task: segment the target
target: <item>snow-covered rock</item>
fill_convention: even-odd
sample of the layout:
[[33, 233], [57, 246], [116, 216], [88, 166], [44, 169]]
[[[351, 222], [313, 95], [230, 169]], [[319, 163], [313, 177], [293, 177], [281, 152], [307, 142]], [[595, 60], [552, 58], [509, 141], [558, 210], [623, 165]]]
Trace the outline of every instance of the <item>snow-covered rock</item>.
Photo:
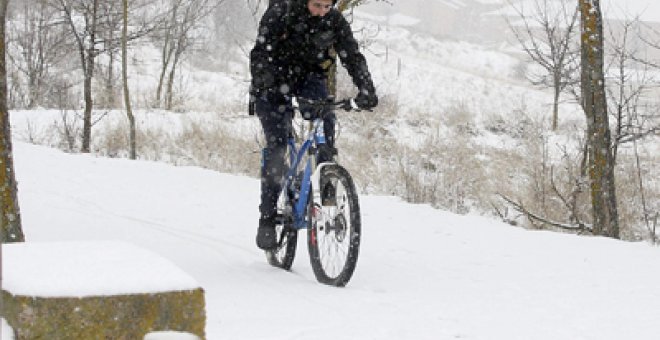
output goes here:
[[175, 265], [156, 254], [125, 242], [109, 241], [70, 241], [66, 242], [33, 242], [8, 244], [3, 246], [3, 314], [20, 339], [46, 338], [63, 339], [104, 338], [122, 338], [139, 339], [152, 330], [175, 330], [188, 331], [204, 337], [205, 317], [204, 291], [195, 280]]

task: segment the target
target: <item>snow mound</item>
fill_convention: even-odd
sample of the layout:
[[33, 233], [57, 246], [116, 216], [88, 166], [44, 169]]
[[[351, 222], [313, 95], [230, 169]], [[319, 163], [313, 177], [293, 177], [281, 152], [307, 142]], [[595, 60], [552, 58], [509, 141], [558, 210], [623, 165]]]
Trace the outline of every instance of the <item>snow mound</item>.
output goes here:
[[71, 241], [67, 242], [36, 242], [18, 243], [3, 245], [3, 289], [15, 295], [49, 297], [70, 297], [101, 296], [178, 291], [198, 288], [199, 284], [190, 276], [168, 261], [152, 252], [139, 248], [128, 243], [116, 241]]

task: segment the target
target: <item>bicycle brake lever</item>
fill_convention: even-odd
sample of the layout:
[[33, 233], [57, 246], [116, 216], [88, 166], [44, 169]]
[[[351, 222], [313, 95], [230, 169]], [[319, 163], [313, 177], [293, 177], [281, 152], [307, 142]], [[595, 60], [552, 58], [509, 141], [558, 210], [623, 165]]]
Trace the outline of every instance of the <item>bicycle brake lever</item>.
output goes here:
[[347, 112], [351, 111], [352, 110], [352, 106], [350, 102], [350, 100], [346, 99], [339, 102], [335, 103], [336, 106], [341, 109]]
[[356, 104], [354, 99], [352, 98], [350, 99], [345, 99], [338, 103], [338, 107], [342, 109], [347, 112], [354, 111], [361, 111], [361, 110], [357, 104]]
[[354, 98], [351, 98], [349, 101], [350, 107], [354, 110], [359, 111], [361, 110], [357, 104], [356, 103]]

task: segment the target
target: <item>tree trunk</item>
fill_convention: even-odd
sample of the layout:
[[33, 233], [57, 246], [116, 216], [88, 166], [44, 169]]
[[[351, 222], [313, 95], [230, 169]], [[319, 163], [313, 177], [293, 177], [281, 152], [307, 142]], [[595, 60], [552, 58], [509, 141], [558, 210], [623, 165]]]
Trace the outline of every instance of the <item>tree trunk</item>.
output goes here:
[[558, 111], [559, 101], [561, 90], [558, 81], [555, 81], [554, 90], [554, 94], [552, 122], [552, 131], [556, 131], [558, 127]]
[[327, 70], [326, 73], [326, 85], [328, 90], [328, 94], [331, 96], [336, 97], [337, 93], [337, 58], [336, 53], [334, 57], [335, 61]]
[[162, 54], [163, 58], [161, 66], [161, 70], [157, 87], [156, 92], [156, 106], [161, 107], [162, 90], [165, 77], [173, 52], [173, 49], [169, 47], [170, 38], [166, 38], [165, 43]]
[[[29, 87], [28, 94], [27, 109], [33, 109], [36, 107], [38, 95], [37, 76], [33, 61], [35, 60], [35, 55], [39, 52], [34, 50], [34, 44], [30, 41], [23, 45], [28, 47], [25, 50], [25, 59], [27, 64], [28, 76], [27, 74]], [[24, 12], [25, 16], [25, 23], [24, 28], [26, 32], [30, 31], [33, 24], [30, 11], [30, 5], [26, 3]], [[34, 36], [30, 37], [33, 38]]]
[[2, 208], [0, 219], [0, 243], [15, 242], [24, 242], [24, 237], [21, 224], [20, 213], [17, 196], [17, 184], [15, 178], [13, 162], [10, 125], [7, 101], [7, 79], [5, 37], [5, 24], [7, 5], [9, 0], [0, 0], [0, 113], [0, 124], [2, 131], [0, 138], [0, 197]]
[[583, 99], [583, 108], [585, 112], [587, 123], [587, 140], [589, 151], [588, 171], [590, 180], [594, 234], [616, 238], [620, 238], [615, 190], [614, 171], [614, 163], [611, 146], [611, 138], [608, 117], [603, 67], [604, 58], [602, 16], [598, 0], [579, 0], [581, 15], [581, 61], [582, 65], [581, 78], [581, 84]]
[[164, 59], [162, 63], [162, 66], [156, 91], [156, 93], [155, 102], [157, 107], [161, 107], [161, 96], [163, 84], [169, 61], [167, 61]]
[[[337, 54], [333, 49], [331, 54], [336, 61], [326, 70], [326, 85], [328, 89], [328, 94], [333, 97], [336, 96], [337, 90]], [[347, 10], [351, 6], [356, 6], [359, 1], [353, 0], [339, 0], [336, 6], [339, 12], [343, 12]]]
[[[114, 81], [114, 74], [115, 52], [112, 47], [109, 47], [108, 54], [109, 58], [108, 73], [106, 80], [106, 97], [105, 104], [107, 108], [117, 108], [117, 103], [114, 90], [115, 86]], [[112, 30], [110, 30], [110, 41], [114, 40], [114, 34]]]
[[83, 119], [83, 135], [81, 152], [86, 153], [90, 153], [92, 119], [91, 119], [93, 104], [92, 93], [91, 89], [92, 85], [93, 70], [93, 57], [88, 54], [94, 52], [89, 50], [86, 60], [86, 65], [84, 73], [84, 99], [85, 105]]
[[122, 53], [121, 51], [122, 61], [122, 70], [123, 90], [125, 107], [129, 122], [129, 139], [130, 159], [136, 160], [136, 133], [135, 120], [131, 106], [129, 88], [128, 84], [127, 65], [128, 56], [127, 53], [127, 42], [128, 20], [128, 0], [122, 0], [123, 8], [123, 21], [121, 45]]
[[94, 72], [96, 51], [95, 52], [97, 22], [98, 0], [93, 0], [92, 21], [90, 29], [89, 45], [86, 50], [86, 55], [83, 60], [84, 66], [84, 96], [85, 106], [83, 118], [83, 136], [81, 152], [86, 153], [90, 152], [92, 120], [93, 101], [92, 94], [92, 81]]
[[[177, 50], [174, 56], [174, 60], [172, 61], [172, 65], [168, 79], [166, 98], [166, 110], [172, 110], [173, 104], [173, 89], [177, 65], [180, 60], [181, 51]], [[178, 43], [181, 44], [181, 42]], [[177, 45], [180, 46], [182, 45]]]
[[175, 26], [177, 25], [176, 20], [179, 5], [175, 4], [172, 10], [172, 15], [171, 20], [168, 27], [165, 32], [164, 43], [162, 50], [161, 72], [160, 73], [159, 80], [156, 91], [156, 103], [157, 107], [161, 107], [161, 103], [162, 91], [163, 85], [169, 64], [170, 64], [171, 58], [174, 52], [173, 40], [173, 31]]
[[21, 28], [21, 32], [16, 34], [16, 42], [21, 48], [14, 50], [15, 54], [20, 49], [25, 64], [25, 68], [19, 68], [19, 72], [23, 74], [27, 79], [27, 96], [25, 102], [26, 108], [33, 109], [39, 105], [47, 103], [47, 99], [44, 94], [45, 90], [49, 83], [45, 78], [49, 64], [48, 57], [52, 55], [53, 51], [47, 47], [51, 33], [49, 27], [46, 23], [49, 19], [46, 6], [43, 1], [37, 4], [35, 2], [25, 1], [23, 12], [24, 21]]

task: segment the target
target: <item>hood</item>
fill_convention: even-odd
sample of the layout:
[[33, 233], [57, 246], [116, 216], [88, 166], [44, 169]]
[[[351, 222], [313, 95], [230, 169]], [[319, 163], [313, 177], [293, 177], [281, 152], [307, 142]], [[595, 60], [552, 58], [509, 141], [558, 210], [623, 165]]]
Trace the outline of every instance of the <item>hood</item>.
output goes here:
[[[301, 5], [307, 6], [306, 5], [309, 0], [296, 0], [293, 2], [297, 2]], [[337, 4], [338, 0], [332, 0], [332, 2], [333, 6]]]

